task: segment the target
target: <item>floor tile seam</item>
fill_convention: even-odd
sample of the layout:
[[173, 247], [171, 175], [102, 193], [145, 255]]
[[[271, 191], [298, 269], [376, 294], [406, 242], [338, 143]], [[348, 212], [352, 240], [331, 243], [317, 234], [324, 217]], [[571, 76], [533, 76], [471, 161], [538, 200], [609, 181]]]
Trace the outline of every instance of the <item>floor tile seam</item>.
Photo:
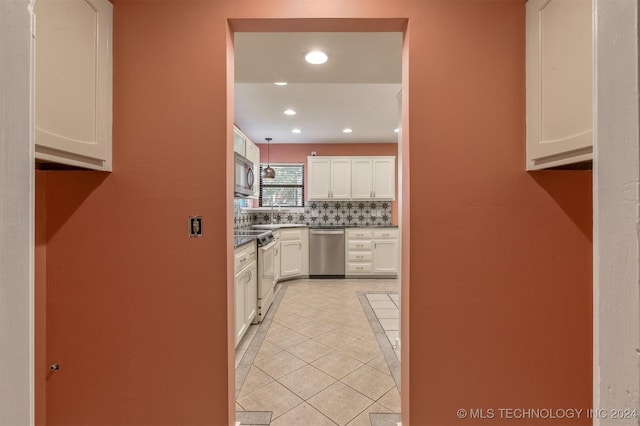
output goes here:
[[[365, 363], [365, 365], [369, 365], [372, 369], [373, 368], [379, 372], [380, 372], [393, 378], [389, 371], [387, 366], [387, 371], [382, 370], [368, 363]], [[386, 364], [386, 361], [385, 362]]]
[[[285, 349], [281, 350], [285, 352], [286, 352], [290, 355], [301, 361], [305, 364], [286, 373], [285, 375], [278, 378], [274, 378], [275, 381], [277, 381], [281, 378], [294, 372], [302, 368], [306, 365], [311, 365], [307, 361], [303, 360], [294, 354], [290, 352]], [[271, 377], [273, 377], [265, 371], [260, 369]], [[255, 366], [259, 369], [261, 367]]]
[[345, 425], [347, 425], [355, 419], [361, 415], [366, 411], [373, 405], [376, 403], [375, 401], [371, 400], [371, 398], [364, 396], [368, 399], [372, 401], [371, 404], [367, 405], [363, 410], [359, 412], [352, 418], [345, 423]]
[[371, 397], [356, 389], [347, 383], [342, 381], [349, 375], [346, 376], [339, 380], [341, 383], [345, 385], [369, 399], [375, 402], [377, 402], [377, 400], [381, 398], [392, 389], [396, 386], [394, 381], [394, 385], [392, 385], [382, 393], [382, 395], [376, 399], [374, 399]]
[[[278, 380], [270, 375], [265, 371], [261, 369], [257, 366], [252, 364], [252, 367], [256, 368], [266, 375], [271, 379], [273, 379], [269, 382], [264, 384], [242, 396], [243, 397], [247, 396], [256, 391], [270, 384], [275, 381], [279, 381]], [[240, 389], [240, 394], [242, 391], [242, 386]], [[245, 377], [245, 381], [246, 383], [246, 379]], [[237, 397], [240, 398], [240, 396]]]
[[[356, 389], [347, 383], [341, 381], [349, 375], [345, 376], [342, 379], [338, 380], [339, 382], [348, 387], [352, 390], [356, 392], [375, 403], [376, 401], [372, 398], [366, 395], [360, 391]], [[393, 386], [392, 386], [384, 392], [382, 396], [388, 392]]]
[[[294, 394], [300, 398], [305, 402], [309, 401], [308, 400], [321, 392], [334, 384], [339, 380], [334, 378], [334, 377], [318, 369], [320, 371], [334, 380], [333, 382], [321, 389], [317, 391], [313, 394], [308, 397], [305, 398], [300, 395], [295, 391], [283, 383], [278, 380], [277, 379], [278, 383]], [[312, 367], [317, 369], [316, 367], [312, 366]], [[285, 377], [284, 375], [283, 378]]]
[[[309, 403], [308, 401], [304, 400], [304, 401], [300, 403], [286, 412], [277, 417], [279, 418], [303, 404], [306, 403], [309, 405], [332, 423], [335, 425], [339, 425], [338, 424], [328, 417], [327, 418], [326, 414], [321, 411], [316, 407]], [[311, 425], [306, 425], [309, 426], [313, 426]], [[276, 419], [272, 419], [272, 421], [274, 420]]]
[[271, 419], [270, 424], [277, 419], [281, 417], [292, 410], [305, 402], [304, 400], [294, 406], [284, 412], [276, 417], [273, 417], [273, 413]]
[[[310, 401], [306, 401], [306, 403], [310, 405], [324, 416], [326, 417], [332, 422], [337, 425], [340, 425], [323, 412], [320, 408], [316, 406]], [[360, 412], [354, 417], [345, 422], [344, 425], [346, 425], [351, 422], [358, 416], [363, 412]], [[371, 406], [369, 405], [368, 404], [367, 408]]]
[[[302, 359], [295, 354], [287, 350], [287, 348], [283, 349], [283, 350], [301, 361], [305, 363], [305, 365], [311, 365], [311, 362], [313, 362], [319, 359], [323, 357], [317, 358], [317, 359], [310, 362], [308, 362]], [[300, 368], [304, 367], [304, 365], [300, 367], [286, 374], [289, 374], [300, 369]], [[313, 366], [311, 366], [315, 368], [317, 367]]]
[[379, 401], [390, 391], [386, 391], [381, 397], [376, 400], [376, 403], [391, 411], [391, 413], [396, 414], [401, 414], [400, 412], [396, 412], [393, 408], [391, 408], [384, 404]]
[[370, 363], [363, 363], [363, 365], [359, 367], [355, 370], [352, 373], [365, 366], [369, 366], [368, 367], [373, 369], [380, 373], [390, 377], [391, 379], [392, 377], [392, 375], [391, 374], [381, 370], [371, 365], [368, 364]]

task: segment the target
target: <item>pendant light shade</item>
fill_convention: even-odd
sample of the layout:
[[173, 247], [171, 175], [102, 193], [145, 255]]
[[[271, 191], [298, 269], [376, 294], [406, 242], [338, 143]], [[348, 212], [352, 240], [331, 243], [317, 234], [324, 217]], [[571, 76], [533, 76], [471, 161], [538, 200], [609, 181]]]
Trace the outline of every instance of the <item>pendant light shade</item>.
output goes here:
[[270, 142], [273, 138], [264, 138], [267, 142], [268, 146], [268, 163], [267, 167], [263, 169], [261, 174], [263, 179], [274, 179], [276, 175], [275, 171], [274, 169], [270, 167]]

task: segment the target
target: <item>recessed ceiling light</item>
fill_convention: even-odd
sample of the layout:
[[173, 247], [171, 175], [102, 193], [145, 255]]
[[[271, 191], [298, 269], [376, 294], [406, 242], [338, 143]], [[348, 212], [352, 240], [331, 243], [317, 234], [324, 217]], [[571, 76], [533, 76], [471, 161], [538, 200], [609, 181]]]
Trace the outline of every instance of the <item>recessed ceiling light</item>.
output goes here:
[[277, 81], [279, 82], [274, 82], [275, 85], [280, 86], [285, 86], [289, 83], [282, 81]]
[[311, 64], [324, 64], [328, 59], [328, 55], [324, 52], [320, 50], [314, 50], [307, 53], [306, 52], [305, 59], [306, 61]]
[[350, 128], [345, 128], [344, 130], [343, 128], [343, 133], [351, 133], [354, 131]]
[[282, 112], [286, 115], [295, 115], [296, 113], [296, 111], [292, 109], [287, 109]]
[[397, 128], [393, 131], [396, 133], [400, 132], [399, 131], [399, 128]]
[[298, 134], [302, 132], [301, 129], [295, 128], [297, 129], [293, 129], [292, 132], [293, 133]]

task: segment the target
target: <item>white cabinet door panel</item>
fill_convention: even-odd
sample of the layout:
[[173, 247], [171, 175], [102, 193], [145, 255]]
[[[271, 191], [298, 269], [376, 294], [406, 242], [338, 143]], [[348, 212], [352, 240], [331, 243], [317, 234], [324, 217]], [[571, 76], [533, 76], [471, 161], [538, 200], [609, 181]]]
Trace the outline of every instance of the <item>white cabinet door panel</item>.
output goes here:
[[112, 4], [106, 0], [37, 0], [34, 10], [36, 18], [35, 112], [35, 151], [37, 159], [100, 170], [111, 171], [112, 105]]
[[385, 158], [387, 159], [373, 159], [373, 174], [372, 178], [373, 184], [373, 198], [378, 199], [387, 199], [391, 200], [395, 198], [395, 159]]
[[282, 278], [292, 277], [301, 274], [302, 262], [302, 242], [298, 240], [281, 240], [281, 269], [280, 274]]
[[257, 314], [257, 266], [255, 262], [248, 269], [244, 275], [243, 273], [243, 282], [245, 287], [244, 294], [244, 319], [245, 327], [247, 329]]
[[397, 274], [399, 261], [398, 244], [397, 240], [382, 240], [374, 242], [374, 255], [373, 270], [374, 274]]
[[308, 160], [309, 171], [308, 182], [309, 200], [318, 199], [328, 199], [331, 188], [331, 160], [327, 159], [314, 158]]
[[351, 199], [351, 159], [341, 159], [339, 160], [331, 160], [331, 193], [330, 195], [331, 199]]
[[373, 192], [373, 167], [371, 159], [364, 159], [352, 158], [352, 199], [368, 199], [372, 198]]
[[592, 97], [592, 5], [590, 0], [529, 0], [526, 5], [527, 45], [526, 85], [527, 89], [527, 170], [538, 169], [573, 163], [592, 159]]

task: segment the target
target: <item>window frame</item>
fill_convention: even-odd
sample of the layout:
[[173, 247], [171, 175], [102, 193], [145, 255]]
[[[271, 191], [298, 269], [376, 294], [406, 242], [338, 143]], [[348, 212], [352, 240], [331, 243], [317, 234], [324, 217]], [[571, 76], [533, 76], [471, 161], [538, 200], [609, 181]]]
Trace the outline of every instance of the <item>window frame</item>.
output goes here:
[[[264, 187], [279, 188], [301, 188], [301, 194], [300, 205], [282, 205], [279, 207], [286, 207], [297, 208], [305, 206], [305, 163], [297, 163], [260, 163], [259, 166], [260, 192], [259, 190], [258, 206], [263, 207], [271, 207], [271, 205], [263, 205], [263, 191]], [[262, 177], [262, 171], [268, 164], [273, 167], [299, 167], [301, 170], [302, 178], [302, 182], [300, 185], [296, 184], [286, 185], [274, 185], [264, 184], [265, 180]]]

